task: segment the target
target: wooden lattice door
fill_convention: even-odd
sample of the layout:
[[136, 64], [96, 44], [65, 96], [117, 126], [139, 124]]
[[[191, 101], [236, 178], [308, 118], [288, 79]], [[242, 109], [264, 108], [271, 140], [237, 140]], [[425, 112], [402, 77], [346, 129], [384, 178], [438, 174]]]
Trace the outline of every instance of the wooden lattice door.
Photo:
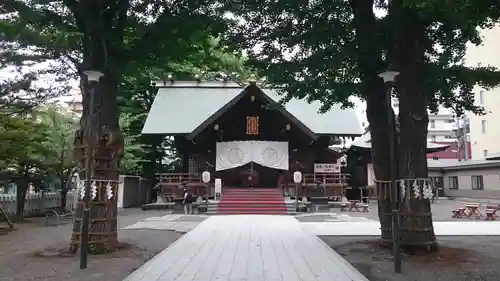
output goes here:
[[194, 175], [199, 174], [199, 168], [201, 156], [200, 154], [190, 154], [188, 160], [188, 174], [190, 175]]

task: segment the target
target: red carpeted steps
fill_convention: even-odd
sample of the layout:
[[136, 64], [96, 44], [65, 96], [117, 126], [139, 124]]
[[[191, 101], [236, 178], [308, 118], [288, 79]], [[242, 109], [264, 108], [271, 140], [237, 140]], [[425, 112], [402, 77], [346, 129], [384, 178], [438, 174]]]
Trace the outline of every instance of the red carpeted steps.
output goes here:
[[250, 190], [246, 188], [233, 188], [229, 189], [225, 189], [222, 193], [221, 199], [217, 210], [217, 214], [262, 214], [283, 215], [288, 213], [281, 190], [277, 189], [255, 188]]

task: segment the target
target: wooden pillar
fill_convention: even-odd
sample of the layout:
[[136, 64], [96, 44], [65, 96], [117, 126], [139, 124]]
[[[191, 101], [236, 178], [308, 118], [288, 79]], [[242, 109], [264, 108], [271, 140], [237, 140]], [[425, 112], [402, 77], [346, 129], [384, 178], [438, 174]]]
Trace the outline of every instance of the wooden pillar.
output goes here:
[[183, 151], [181, 155], [182, 155], [182, 173], [189, 173], [189, 153], [187, 153]]

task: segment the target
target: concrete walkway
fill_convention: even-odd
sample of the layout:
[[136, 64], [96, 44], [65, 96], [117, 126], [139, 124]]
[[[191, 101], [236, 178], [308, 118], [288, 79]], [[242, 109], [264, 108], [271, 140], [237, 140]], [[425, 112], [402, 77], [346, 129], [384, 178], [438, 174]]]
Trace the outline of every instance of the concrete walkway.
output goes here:
[[129, 276], [125, 281], [152, 281], [156, 280], [173, 281], [237, 281], [348, 281], [367, 281], [367, 279], [313, 234], [303, 230], [300, 224], [295, 218], [288, 216], [237, 215], [233, 216], [211, 216]]

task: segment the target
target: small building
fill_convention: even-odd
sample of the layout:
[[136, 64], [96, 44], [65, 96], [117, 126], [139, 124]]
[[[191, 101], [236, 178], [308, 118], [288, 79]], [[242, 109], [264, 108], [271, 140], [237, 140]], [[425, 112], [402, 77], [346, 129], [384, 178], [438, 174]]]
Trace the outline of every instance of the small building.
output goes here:
[[[369, 131], [362, 135], [362, 136], [352, 143], [350, 147], [347, 151], [347, 157], [350, 169], [350, 173], [354, 180], [352, 184], [353, 186], [368, 187], [374, 190], [375, 182], [375, 178], [372, 161], [371, 150], [372, 145], [371, 142], [371, 135]], [[427, 142], [427, 151], [429, 154], [436, 153], [449, 149], [451, 143], [435, 143]]]
[[182, 156], [183, 165], [179, 173], [161, 174], [160, 179], [163, 193], [176, 192], [175, 188], [182, 182], [186, 182], [199, 195], [203, 195], [205, 186], [201, 181], [201, 172], [206, 171], [212, 172], [212, 178], [221, 178], [223, 186], [238, 187], [283, 187], [293, 183], [293, 172], [300, 170], [303, 174], [303, 187], [314, 186], [319, 182], [328, 185], [346, 185], [347, 176], [337, 171], [333, 174], [329, 171], [314, 171], [315, 164], [324, 164], [337, 163], [338, 153], [328, 148], [337, 138], [353, 138], [361, 135], [362, 131], [354, 111], [336, 106], [324, 114], [319, 113], [320, 103], [294, 99], [282, 105], [280, 101], [281, 97], [276, 89], [260, 87], [254, 83], [242, 86], [234, 82], [220, 81], [205, 82], [195, 81], [161, 81], [156, 84], [159, 89], [142, 131], [146, 135], [159, 135], [173, 137], [175, 146]]
[[500, 160], [476, 160], [460, 161], [448, 159], [440, 160], [428, 160], [429, 177], [432, 178], [437, 187], [443, 188], [445, 196], [454, 197], [485, 198], [483, 199], [500, 199]]

